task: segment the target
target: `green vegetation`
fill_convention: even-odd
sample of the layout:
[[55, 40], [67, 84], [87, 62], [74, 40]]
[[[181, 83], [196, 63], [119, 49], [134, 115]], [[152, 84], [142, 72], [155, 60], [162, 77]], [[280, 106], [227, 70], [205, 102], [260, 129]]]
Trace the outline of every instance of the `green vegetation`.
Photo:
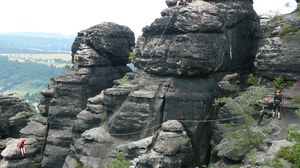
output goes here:
[[277, 16], [279, 15], [273, 17], [267, 22], [270, 23], [274, 23], [278, 21], [282, 21], [284, 19], [283, 16]]
[[221, 97], [223, 98], [218, 98], [214, 99], [214, 103], [213, 106], [215, 107], [219, 107], [217, 106], [221, 103], [227, 103], [225, 104], [230, 103], [234, 102], [232, 101], [234, 100], [230, 97]]
[[282, 158], [286, 160], [291, 163], [293, 168], [299, 168], [300, 166], [300, 142], [296, 142], [293, 146], [285, 147], [281, 147], [279, 151], [276, 154], [276, 158]]
[[298, 109], [294, 112], [300, 117], [300, 109]]
[[65, 70], [70, 71], [72, 67], [72, 65], [68, 64], [67, 64], [64, 66]]
[[286, 138], [288, 141], [295, 142], [300, 142], [300, 132], [299, 132], [293, 127], [289, 126], [286, 130]]
[[296, 142], [293, 146], [285, 147], [281, 147], [279, 151], [277, 152], [275, 157], [278, 159], [278, 158], [282, 158], [286, 160], [291, 163], [293, 168], [299, 168], [300, 166], [300, 132], [298, 132], [295, 128], [291, 127], [288, 127], [287, 130], [286, 136], [287, 140], [291, 141]]
[[252, 149], [256, 148], [258, 149], [260, 145], [265, 138], [262, 134], [250, 131], [249, 129], [248, 132], [242, 132], [244, 133], [239, 132], [235, 132], [232, 137], [233, 138], [236, 140], [236, 147], [238, 147], [238, 150], [243, 151], [246, 153], [250, 152]]
[[300, 104], [300, 96], [297, 96], [289, 102], [293, 103], [291, 104]]
[[33, 103], [38, 103], [41, 97], [40, 91], [46, 89], [51, 77], [64, 72], [64, 68], [57, 68], [57, 67], [34, 63], [29, 61], [21, 62], [15, 61], [11, 61], [6, 57], [0, 57], [0, 92], [10, 91], [15, 93], [19, 96], [29, 101], [31, 108], [33, 105]]
[[248, 85], [252, 85], [253, 86], [258, 85], [258, 80], [253, 74], [249, 74], [247, 80]]
[[256, 161], [257, 161], [256, 156], [252, 153], [248, 155], [248, 156], [250, 160], [251, 165], [255, 165]]
[[295, 32], [299, 31], [299, 29], [290, 24], [283, 24], [281, 27], [281, 29], [279, 34], [280, 38], [282, 38], [287, 34], [291, 32]]
[[271, 161], [267, 159], [265, 161], [266, 165], [273, 168], [283, 168], [284, 167], [281, 163], [276, 157], [273, 161]]
[[133, 52], [130, 52], [129, 58], [129, 62], [132, 63], [136, 63], [134, 54], [134, 50]]
[[297, 7], [295, 11], [296, 12], [298, 17], [300, 17], [300, 1], [297, 5]]
[[276, 91], [278, 89], [282, 91], [284, 87], [283, 85], [285, 80], [284, 79], [282, 76], [278, 76], [274, 78], [276, 79], [273, 80], [273, 83]]
[[120, 80], [121, 84], [123, 84], [128, 83], [129, 79], [129, 77], [128, 76], [124, 76], [121, 80], [121, 82]]
[[122, 154], [123, 153], [118, 152], [116, 155], [116, 156], [112, 163], [107, 164], [107, 168], [129, 168], [130, 166], [130, 162], [127, 160], [125, 158]]
[[225, 133], [225, 137], [229, 137], [233, 139], [236, 143], [236, 147], [240, 150], [245, 152], [246, 153], [250, 152], [253, 148], [258, 148], [264, 139], [264, 136], [260, 133], [254, 132], [250, 129], [251, 127], [255, 122], [254, 118], [252, 117], [254, 110], [254, 106], [257, 101], [262, 99], [265, 92], [266, 92], [265, 87], [252, 87], [241, 95], [234, 99], [230, 98], [221, 98], [215, 99], [214, 104], [216, 106], [220, 103], [226, 103], [226, 106], [230, 113], [242, 117], [238, 119], [240, 124], [241, 121], [240, 127], [245, 131], [234, 132], [230, 132], [226, 134]]
[[0, 33], [0, 53], [17, 53], [22, 54], [31, 53], [29, 54], [37, 53], [35, 54], [40, 53], [44, 54], [49, 53], [70, 53], [71, 46], [73, 42], [75, 37], [56, 34], [50, 33]]
[[28, 91], [29, 90], [34, 90], [39, 89], [46, 88], [49, 81], [52, 76], [59, 74], [63, 72], [64, 72], [64, 68], [57, 68], [53, 66], [49, 66], [35, 63], [28, 61], [24, 62], [24, 63], [16, 61], [9, 61], [7, 57], [0, 57], [0, 84], [1, 92], [7, 91], [10, 90], [15, 90], [22, 95], [25, 95]]
[[275, 30], [273, 28], [269, 27], [264, 31], [264, 36], [267, 37], [271, 35], [271, 33]]

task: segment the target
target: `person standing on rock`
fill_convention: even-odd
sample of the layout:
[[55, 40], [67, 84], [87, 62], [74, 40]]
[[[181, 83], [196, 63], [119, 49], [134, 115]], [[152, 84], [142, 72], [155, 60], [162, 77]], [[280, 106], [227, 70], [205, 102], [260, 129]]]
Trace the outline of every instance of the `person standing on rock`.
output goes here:
[[273, 117], [274, 119], [275, 117], [276, 114], [279, 120], [280, 118], [281, 120], [281, 113], [282, 103], [283, 97], [280, 90], [276, 90], [274, 97], [274, 101], [272, 102], [274, 102]]
[[21, 138], [18, 143], [17, 146], [19, 150], [20, 150], [23, 157], [26, 157], [26, 148], [25, 144], [26, 138]]

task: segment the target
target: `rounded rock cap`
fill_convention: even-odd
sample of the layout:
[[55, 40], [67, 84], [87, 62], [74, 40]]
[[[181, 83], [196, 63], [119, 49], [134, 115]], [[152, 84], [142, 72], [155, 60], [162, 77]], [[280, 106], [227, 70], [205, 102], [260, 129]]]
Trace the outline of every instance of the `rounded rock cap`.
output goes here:
[[184, 131], [184, 127], [183, 126], [179, 121], [175, 120], [169, 120], [165, 122], [162, 125], [162, 130], [168, 132], [180, 132]]

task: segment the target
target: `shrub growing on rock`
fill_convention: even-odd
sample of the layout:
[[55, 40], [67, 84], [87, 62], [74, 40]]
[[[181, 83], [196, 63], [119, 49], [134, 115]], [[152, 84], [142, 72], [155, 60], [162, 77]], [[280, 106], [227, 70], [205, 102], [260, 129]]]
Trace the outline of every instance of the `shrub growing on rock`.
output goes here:
[[127, 160], [125, 158], [122, 154], [123, 153], [118, 152], [116, 155], [116, 156], [112, 163], [108, 164], [107, 163], [107, 168], [129, 168], [130, 166], [130, 162]]

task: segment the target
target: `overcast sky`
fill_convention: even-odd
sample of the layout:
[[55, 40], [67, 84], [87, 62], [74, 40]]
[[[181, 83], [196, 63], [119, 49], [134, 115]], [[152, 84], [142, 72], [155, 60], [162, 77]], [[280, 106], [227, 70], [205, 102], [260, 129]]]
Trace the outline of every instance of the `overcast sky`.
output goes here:
[[[0, 0], [0, 32], [52, 32], [64, 34], [71, 34], [76, 35], [77, 32], [88, 28], [92, 26], [105, 21], [109, 21], [128, 26], [132, 30], [136, 33], [136, 36], [141, 34], [141, 31], [144, 26], [149, 25], [157, 18], [160, 17], [160, 12], [167, 7], [164, 0], [83, 0], [6, 0]], [[295, 0], [254, 0], [254, 7], [257, 12], [262, 13], [267, 13], [270, 11], [283, 11], [282, 7], [284, 7], [287, 2], [291, 2], [292, 8], [285, 12], [289, 12], [295, 8]]]

